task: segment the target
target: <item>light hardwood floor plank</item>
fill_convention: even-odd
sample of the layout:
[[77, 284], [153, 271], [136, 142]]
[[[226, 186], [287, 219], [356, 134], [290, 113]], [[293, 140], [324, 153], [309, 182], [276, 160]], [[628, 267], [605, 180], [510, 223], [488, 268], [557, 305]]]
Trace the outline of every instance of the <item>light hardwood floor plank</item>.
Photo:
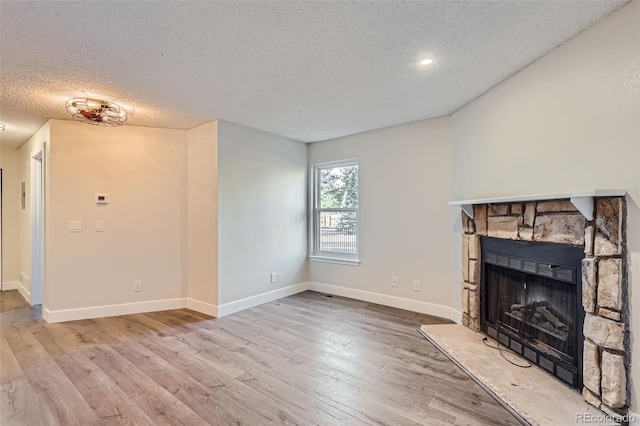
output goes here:
[[[301, 418], [271, 403], [262, 395], [258, 393], [252, 394], [251, 390], [237, 381], [228, 380], [223, 386], [208, 388], [152, 352], [136, 343], [131, 342], [125, 345], [119, 345], [114, 348], [125, 357], [137, 365], [151, 378], [202, 417], [212, 421], [216, 424], [242, 423], [244, 421], [250, 424], [274, 423], [278, 419], [287, 424], [308, 424], [308, 420]], [[238, 413], [244, 413], [242, 418], [238, 418]]]
[[57, 424], [48, 408], [37, 396], [23, 372], [11, 350], [6, 339], [0, 337], [0, 413], [2, 413], [0, 420], [0, 424], [5, 425], [36, 425], [43, 424], [50, 425]]
[[168, 391], [156, 383], [135, 365], [119, 354], [113, 347], [102, 344], [86, 350], [87, 357], [94, 363], [113, 381], [117, 384], [128, 397], [132, 401], [148, 416], [157, 424], [168, 425], [203, 425], [208, 423], [194, 412], [191, 408], [186, 406]]
[[449, 322], [440, 318], [309, 291], [217, 319], [186, 309], [50, 324], [40, 320], [40, 309], [28, 306], [15, 290], [0, 293], [0, 426], [83, 425], [271, 425], [515, 425], [519, 422], [416, 331], [420, 325]]
[[129, 399], [122, 389], [99, 368], [82, 352], [78, 351], [57, 359], [57, 363], [69, 378], [99, 418], [100, 424], [109, 425], [151, 425], [155, 422], [133, 403]]
[[[223, 361], [188, 347], [173, 345], [166, 342], [155, 342], [148, 339], [140, 343], [202, 383], [209, 388], [215, 388], [230, 385], [231, 380], [237, 380], [260, 393], [317, 424], [360, 424], [356, 419], [341, 411], [317, 399], [309, 405], [309, 395], [300, 392], [293, 387], [268, 374], [260, 368], [248, 368], [250, 373], [237, 366], [230, 367], [230, 363]], [[219, 347], [216, 353], [220, 355]], [[175, 349], [168, 349], [168, 347], [175, 347]]]

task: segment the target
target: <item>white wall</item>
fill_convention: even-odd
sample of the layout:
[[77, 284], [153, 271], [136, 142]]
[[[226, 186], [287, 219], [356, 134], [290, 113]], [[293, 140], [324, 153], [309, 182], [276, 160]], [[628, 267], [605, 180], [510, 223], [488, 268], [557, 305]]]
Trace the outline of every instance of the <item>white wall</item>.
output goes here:
[[[310, 262], [310, 279], [314, 282], [408, 299], [446, 307], [451, 306], [450, 271], [451, 234], [450, 229], [451, 214], [447, 205], [450, 195], [451, 163], [449, 118], [439, 118], [312, 144], [309, 147], [309, 164], [354, 158], [359, 159], [360, 241], [360, 266], [353, 266], [315, 262]], [[420, 279], [422, 288], [419, 293], [412, 290], [413, 279]], [[391, 275], [399, 278], [399, 287], [391, 288]], [[436, 308], [433, 313], [442, 313]]]
[[211, 122], [188, 131], [188, 247], [187, 251], [188, 279], [188, 287], [187, 296], [193, 300], [210, 305], [218, 306], [218, 147], [217, 143], [218, 133], [218, 122]]
[[21, 202], [18, 153], [17, 149], [2, 149], [2, 163], [0, 166], [3, 170], [2, 179], [2, 263], [2, 282], [19, 282], [19, 217], [21, 206]]
[[[186, 297], [187, 175], [187, 131], [128, 126], [108, 128], [83, 124], [71, 121], [51, 120], [51, 137], [49, 161], [49, 198], [47, 207], [45, 308], [54, 311], [85, 307], [154, 301]], [[99, 207], [94, 201], [94, 193], [109, 193], [111, 204]], [[69, 220], [83, 221], [83, 233], [68, 233]], [[134, 280], [143, 280], [143, 291], [133, 293], [132, 288]], [[104, 232], [95, 232], [95, 220], [104, 220]]]
[[[307, 281], [308, 277], [306, 256], [307, 232], [306, 219], [307, 195], [307, 148], [305, 144], [225, 122], [218, 121], [219, 249], [219, 303], [223, 305], [249, 297]], [[270, 283], [270, 272], [277, 272], [277, 283]]]
[[[636, 288], [640, 279], [640, 128], [640, 2], [634, 1], [501, 84], [453, 115], [452, 120], [453, 164], [452, 199], [467, 199], [510, 195], [564, 192], [586, 189], [626, 189], [629, 194], [629, 214], [628, 245], [630, 256], [630, 288], [633, 358], [632, 376], [636, 391], [633, 396], [633, 410], [639, 410], [640, 358], [640, 292]], [[452, 281], [452, 286], [459, 286], [459, 267]], [[459, 263], [460, 251], [456, 250], [458, 258], [452, 264]], [[452, 238], [460, 240], [456, 230]]]

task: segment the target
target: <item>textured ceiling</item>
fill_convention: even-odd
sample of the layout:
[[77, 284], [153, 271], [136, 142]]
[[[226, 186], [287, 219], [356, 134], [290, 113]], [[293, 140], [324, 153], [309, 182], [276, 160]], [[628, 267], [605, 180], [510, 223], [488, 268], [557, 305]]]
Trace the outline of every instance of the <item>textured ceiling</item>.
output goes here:
[[[7, 123], [7, 131], [0, 134], [2, 146], [18, 146], [49, 118], [68, 118], [63, 105], [67, 98], [88, 95], [119, 102], [131, 111], [129, 125], [164, 127], [188, 129], [214, 119], [222, 119], [302, 141], [317, 141], [452, 113], [487, 90], [626, 3], [622, 1], [542, 1], [520, 2], [503, 1], [347, 2], [66, 2], [0, 1], [0, 122]], [[417, 69], [415, 59], [426, 54], [436, 61], [429, 69]]]

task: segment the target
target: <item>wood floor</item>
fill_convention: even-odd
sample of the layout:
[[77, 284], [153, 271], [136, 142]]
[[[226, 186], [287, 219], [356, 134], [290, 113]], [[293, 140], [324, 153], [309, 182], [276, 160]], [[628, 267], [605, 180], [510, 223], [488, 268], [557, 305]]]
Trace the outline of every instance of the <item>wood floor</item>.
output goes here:
[[53, 324], [41, 321], [38, 309], [29, 307], [16, 290], [0, 293], [0, 425], [51, 425], [251, 425], [284, 424], [290, 425], [375, 424], [391, 425], [518, 424], [515, 418], [415, 331], [421, 324], [445, 322], [436, 318], [348, 299], [306, 292], [215, 320], [187, 309]]

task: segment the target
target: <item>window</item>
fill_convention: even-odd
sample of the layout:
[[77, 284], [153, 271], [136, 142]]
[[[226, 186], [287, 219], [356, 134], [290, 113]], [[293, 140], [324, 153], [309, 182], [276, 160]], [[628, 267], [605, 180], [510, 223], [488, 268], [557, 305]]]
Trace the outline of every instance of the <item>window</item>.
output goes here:
[[313, 175], [312, 260], [336, 261], [340, 263], [359, 264], [358, 257], [358, 178], [359, 171], [357, 159], [346, 161], [318, 164], [313, 167]]

